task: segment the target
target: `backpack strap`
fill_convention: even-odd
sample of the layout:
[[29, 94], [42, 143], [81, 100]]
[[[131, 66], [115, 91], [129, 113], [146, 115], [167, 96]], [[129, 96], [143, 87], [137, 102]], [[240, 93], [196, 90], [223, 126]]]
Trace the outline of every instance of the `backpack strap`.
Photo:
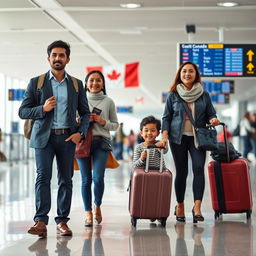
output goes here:
[[44, 81], [45, 77], [46, 74], [43, 74], [39, 76], [37, 84], [37, 89], [41, 89], [43, 86]]
[[74, 87], [76, 92], [78, 93], [79, 91], [78, 82], [76, 78], [72, 76], [71, 77], [73, 84]]
[[[43, 74], [39, 76], [37, 84], [37, 89], [41, 89], [43, 86], [44, 81], [45, 77], [46, 74]], [[71, 78], [73, 83], [74, 89], [75, 87], [76, 92], [79, 92], [78, 82], [76, 78], [71, 76]]]

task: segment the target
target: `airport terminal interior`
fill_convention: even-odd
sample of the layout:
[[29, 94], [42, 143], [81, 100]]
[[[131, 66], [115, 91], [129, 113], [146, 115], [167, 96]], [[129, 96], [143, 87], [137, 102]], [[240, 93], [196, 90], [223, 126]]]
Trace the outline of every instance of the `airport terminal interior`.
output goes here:
[[[79, 170], [74, 170], [72, 203], [69, 224], [74, 236], [60, 236], [56, 233], [57, 197], [58, 186], [56, 161], [53, 162], [51, 188], [51, 209], [49, 213], [48, 235], [44, 239], [26, 232], [34, 224], [36, 167], [34, 149], [29, 147], [30, 141], [24, 137], [23, 131], [24, 121], [19, 118], [18, 111], [30, 79], [47, 72], [50, 68], [47, 58], [47, 46], [56, 40], [63, 40], [71, 45], [70, 61], [66, 66], [67, 73], [83, 81], [88, 71], [96, 68], [102, 70], [105, 77], [107, 94], [115, 103], [119, 123], [123, 123], [123, 130], [126, 137], [132, 129], [138, 136], [141, 118], [152, 115], [161, 120], [169, 90], [179, 66], [186, 61], [192, 61], [198, 65], [202, 78], [204, 89], [208, 91], [220, 121], [225, 123], [231, 133], [233, 146], [240, 152], [244, 152], [243, 137], [234, 134], [235, 129], [247, 111], [252, 117], [256, 112], [256, 4], [255, 0], [235, 0], [235, 2], [225, 2], [214, 0], [136, 0], [132, 1], [122, 0], [0, 0], [0, 145], [0, 256], [53, 256], [99, 255], [114, 256], [170, 256], [251, 256], [256, 255], [256, 213], [254, 204], [256, 196], [256, 149], [255, 136], [250, 138], [251, 146], [246, 161], [249, 167], [249, 184], [252, 196], [252, 212], [216, 214], [213, 207], [208, 169], [208, 165], [213, 159], [207, 150], [205, 168], [205, 190], [202, 204], [203, 222], [193, 223], [193, 195], [192, 188], [193, 176], [191, 160], [189, 155], [185, 203], [186, 222], [177, 222], [174, 213], [177, 202], [174, 187], [176, 171], [172, 154], [170, 148], [164, 156], [166, 167], [172, 172], [172, 182], [170, 212], [164, 228], [158, 221], [138, 219], [136, 227], [132, 226], [129, 208], [130, 179], [133, 171], [132, 156], [128, 148], [127, 139], [124, 139], [123, 160], [119, 160], [119, 168], [105, 170], [105, 189], [101, 208], [103, 219], [101, 224], [85, 227], [85, 213], [81, 192], [81, 175]], [[133, 84], [128, 84], [127, 67], [133, 67]], [[215, 128], [219, 135], [223, 129], [219, 126]], [[231, 189], [235, 195], [237, 183]], [[117, 150], [113, 141], [113, 154]], [[115, 137], [115, 132], [111, 131], [111, 136]]]

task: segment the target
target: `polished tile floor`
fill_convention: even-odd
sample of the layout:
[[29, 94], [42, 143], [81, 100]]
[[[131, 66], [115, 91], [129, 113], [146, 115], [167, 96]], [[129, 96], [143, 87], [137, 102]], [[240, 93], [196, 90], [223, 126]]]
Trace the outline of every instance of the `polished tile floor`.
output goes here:
[[[116, 256], [137, 255], [154, 256], [169, 255], [184, 256], [188, 255], [239, 256], [256, 255], [256, 215], [253, 209], [251, 222], [246, 222], [245, 214], [226, 214], [221, 221], [215, 221], [211, 205], [207, 172], [206, 173], [206, 187], [203, 205], [203, 211], [205, 218], [205, 222], [193, 225], [191, 212], [192, 204], [191, 181], [192, 175], [190, 171], [187, 183], [186, 202], [186, 213], [187, 221], [185, 225], [176, 223], [173, 213], [175, 202], [174, 192], [172, 195], [171, 212], [165, 228], [161, 228], [157, 223], [151, 224], [146, 220], [138, 220], [137, 230], [131, 228], [128, 207], [128, 194], [127, 189], [131, 164], [123, 161], [119, 169], [106, 171], [104, 200], [102, 208], [103, 214], [103, 221], [101, 226], [86, 229], [83, 224], [84, 220], [84, 214], [80, 190], [80, 173], [75, 171], [74, 180], [74, 191], [69, 225], [72, 229], [74, 234], [72, 238], [56, 237], [56, 227], [53, 220], [56, 212], [56, 177], [52, 182], [52, 208], [50, 214], [50, 222], [48, 226], [48, 238], [40, 239], [25, 232], [33, 224], [34, 204], [34, 184], [35, 174], [33, 160], [28, 164], [18, 163], [11, 166], [6, 163], [0, 163], [0, 255], [7, 256], [20, 256], [29, 255], [44, 256], [61, 255], [65, 256], [72, 255], [99, 255]], [[255, 166], [252, 162], [250, 168], [254, 202], [256, 193], [256, 183]], [[166, 159], [170, 169], [174, 170], [170, 159]]]

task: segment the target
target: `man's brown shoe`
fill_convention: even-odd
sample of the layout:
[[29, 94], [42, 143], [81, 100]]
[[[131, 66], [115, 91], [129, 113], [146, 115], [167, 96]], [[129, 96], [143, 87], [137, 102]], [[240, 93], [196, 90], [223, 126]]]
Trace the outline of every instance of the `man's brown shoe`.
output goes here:
[[28, 231], [28, 233], [34, 235], [38, 235], [40, 237], [46, 237], [47, 235], [47, 229], [44, 221], [39, 221], [41, 220], [37, 221], [36, 221], [33, 227], [31, 227]]
[[57, 234], [59, 234], [61, 236], [72, 236], [72, 232], [69, 228], [66, 222], [60, 222], [57, 226]]

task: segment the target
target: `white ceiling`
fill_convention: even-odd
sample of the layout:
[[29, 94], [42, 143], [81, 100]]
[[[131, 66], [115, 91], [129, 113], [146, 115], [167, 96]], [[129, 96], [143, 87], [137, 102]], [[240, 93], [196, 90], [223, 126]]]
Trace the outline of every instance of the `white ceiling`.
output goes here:
[[[185, 29], [186, 24], [196, 24], [196, 33], [193, 37], [193, 42], [219, 42], [219, 28], [224, 27], [224, 43], [245, 43], [256, 44], [256, 0], [238, 0], [240, 6], [232, 8], [225, 8], [217, 7], [215, 0], [139, 0], [132, 1], [141, 3], [143, 7], [139, 9], [129, 10], [120, 8], [119, 4], [128, 1], [105, 0], [0, 0], [0, 72], [25, 80], [44, 72], [50, 69], [47, 60], [46, 48], [52, 41], [61, 39], [71, 43], [71, 61], [66, 68], [68, 72], [84, 81], [86, 66], [105, 65], [116, 63], [128, 63], [136, 61], [140, 61], [140, 76], [142, 87], [135, 89], [120, 89], [108, 91], [109, 95], [114, 99], [117, 105], [133, 105], [136, 113], [153, 113], [162, 112], [161, 93], [168, 90], [170, 84], [174, 77], [177, 67], [177, 60], [176, 45], [180, 42], [188, 42], [188, 35]], [[231, 96], [231, 100], [244, 99], [256, 95], [256, 79], [238, 79], [236, 83], [236, 94]], [[145, 96], [144, 104], [134, 102], [136, 96]]]

